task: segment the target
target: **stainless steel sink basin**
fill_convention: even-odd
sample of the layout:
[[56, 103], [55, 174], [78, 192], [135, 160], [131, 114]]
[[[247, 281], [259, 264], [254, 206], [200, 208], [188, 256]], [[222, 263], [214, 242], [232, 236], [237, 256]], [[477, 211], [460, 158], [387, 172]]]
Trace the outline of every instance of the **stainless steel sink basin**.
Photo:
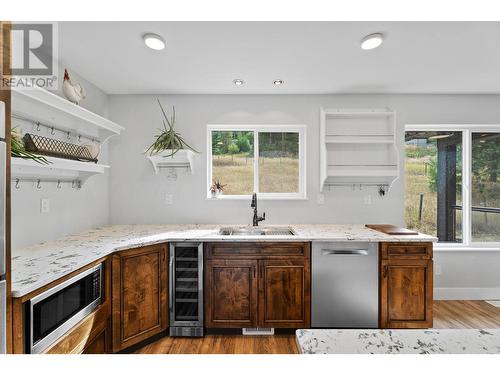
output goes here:
[[281, 236], [294, 236], [295, 234], [294, 230], [289, 227], [265, 228], [234, 228], [228, 227], [230, 228], [222, 228], [218, 231], [220, 235], [235, 236]]

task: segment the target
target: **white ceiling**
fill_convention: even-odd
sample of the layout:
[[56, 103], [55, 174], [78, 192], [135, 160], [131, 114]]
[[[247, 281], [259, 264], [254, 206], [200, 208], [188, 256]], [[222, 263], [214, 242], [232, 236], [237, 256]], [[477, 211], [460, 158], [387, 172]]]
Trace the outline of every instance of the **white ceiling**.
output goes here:
[[[500, 22], [221, 22], [60, 22], [59, 27], [60, 60], [110, 94], [153, 93], [253, 94], [356, 93], [500, 93]], [[387, 35], [384, 44], [375, 50], [365, 51], [360, 49], [359, 42], [365, 35], [379, 31]], [[167, 47], [162, 51], [149, 50], [143, 43], [141, 35], [146, 32], [158, 33], [166, 39]], [[236, 78], [242, 78], [246, 84], [238, 88], [231, 82]], [[283, 79], [285, 84], [276, 88], [272, 83], [273, 79]]]

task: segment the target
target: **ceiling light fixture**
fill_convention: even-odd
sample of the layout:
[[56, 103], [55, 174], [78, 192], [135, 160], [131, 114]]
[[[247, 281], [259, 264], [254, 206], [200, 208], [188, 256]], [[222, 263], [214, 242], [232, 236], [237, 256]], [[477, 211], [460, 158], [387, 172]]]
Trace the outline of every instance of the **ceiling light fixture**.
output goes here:
[[236, 86], [240, 86], [244, 84], [244, 81], [241, 79], [234, 79], [233, 82]]
[[284, 81], [280, 79], [277, 79], [273, 81], [273, 84], [277, 86], [284, 84]]
[[152, 49], [157, 50], [162, 50], [164, 49], [166, 45], [165, 41], [160, 35], [152, 33], [147, 33], [143, 35], [143, 39], [146, 46]]
[[369, 50], [374, 49], [380, 46], [383, 42], [384, 38], [383, 34], [379, 33], [375, 33], [365, 36], [361, 41], [361, 48], [364, 50]]

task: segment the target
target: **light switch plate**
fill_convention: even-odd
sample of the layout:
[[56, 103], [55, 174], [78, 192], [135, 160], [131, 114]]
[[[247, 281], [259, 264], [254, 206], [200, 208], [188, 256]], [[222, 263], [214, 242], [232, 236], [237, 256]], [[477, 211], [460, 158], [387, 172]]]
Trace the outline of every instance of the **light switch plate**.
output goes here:
[[40, 212], [43, 213], [49, 213], [50, 211], [50, 200], [47, 198], [42, 198], [40, 201]]
[[172, 205], [173, 203], [173, 195], [171, 194], [166, 194], [165, 197], [165, 204], [168, 205]]

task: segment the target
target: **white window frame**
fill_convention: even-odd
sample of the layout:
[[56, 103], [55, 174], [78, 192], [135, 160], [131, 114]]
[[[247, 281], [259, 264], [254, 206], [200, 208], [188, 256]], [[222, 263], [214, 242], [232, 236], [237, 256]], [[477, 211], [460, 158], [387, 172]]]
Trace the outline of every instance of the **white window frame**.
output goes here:
[[[408, 131], [462, 131], [462, 224], [463, 243], [449, 243], [439, 242], [435, 244], [435, 249], [441, 251], [500, 251], [500, 242], [472, 242], [472, 236], [471, 185], [472, 165], [471, 161], [472, 143], [472, 133], [495, 133], [500, 132], [500, 124], [407, 124], [405, 127], [405, 133]], [[404, 190], [406, 195], [406, 185]], [[405, 159], [407, 157], [403, 154]]]
[[[216, 198], [212, 198], [209, 188], [212, 184], [212, 139], [211, 135], [213, 131], [250, 131], [254, 132], [254, 159], [254, 186], [255, 192], [259, 194], [259, 199], [290, 200], [307, 200], [306, 189], [306, 125], [287, 125], [283, 124], [277, 125], [252, 125], [248, 124], [244, 125], [216, 124], [207, 124], [207, 199], [214, 200], [220, 200], [249, 199], [252, 195], [220, 195]], [[299, 135], [299, 193], [263, 193], [259, 192], [259, 168], [258, 161], [259, 149], [258, 136], [259, 132], [297, 132]]]

